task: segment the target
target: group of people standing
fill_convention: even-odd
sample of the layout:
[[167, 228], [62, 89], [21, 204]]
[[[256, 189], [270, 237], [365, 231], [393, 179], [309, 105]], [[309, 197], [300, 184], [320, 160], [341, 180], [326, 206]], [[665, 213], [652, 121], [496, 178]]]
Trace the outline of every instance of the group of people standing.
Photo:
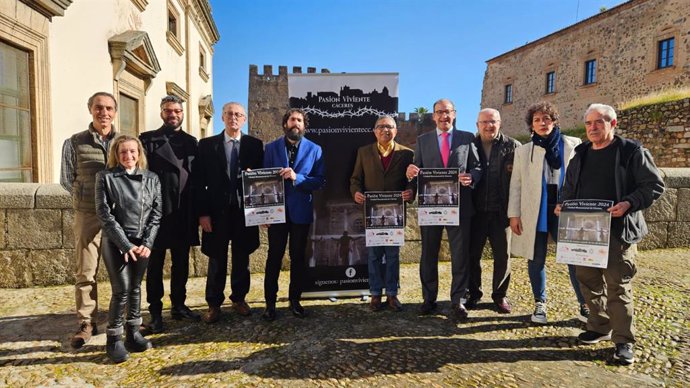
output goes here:
[[[161, 128], [134, 137], [117, 133], [113, 125], [117, 112], [117, 101], [111, 93], [99, 92], [89, 98], [87, 105], [93, 119], [89, 127], [66, 140], [63, 145], [61, 184], [71, 194], [75, 211], [76, 301], [80, 327], [71, 339], [72, 348], [80, 348], [98, 332], [96, 319], [98, 301], [96, 275], [101, 254], [113, 288], [108, 317], [106, 354], [115, 363], [126, 361], [130, 352], [141, 352], [151, 348], [151, 342], [142, 335], [142, 328], [151, 333], [162, 333], [165, 328], [162, 313], [164, 259], [169, 249], [172, 263], [170, 284], [171, 318], [214, 323], [220, 319], [227, 275], [229, 242], [231, 241], [231, 292], [232, 310], [243, 316], [251, 315], [251, 310], [245, 299], [250, 287], [249, 255], [259, 247], [259, 227], [245, 227], [242, 199], [241, 171], [265, 167], [280, 167], [280, 175], [285, 179], [286, 223], [271, 226], [268, 231], [269, 245], [264, 286], [267, 305], [262, 317], [269, 321], [275, 319], [279, 276], [282, 260], [288, 241], [291, 262], [290, 311], [297, 317], [305, 317], [305, 311], [300, 303], [305, 267], [305, 253], [309, 229], [313, 217], [312, 192], [324, 185], [324, 168], [321, 148], [304, 137], [308, 117], [299, 109], [290, 109], [283, 118], [284, 137], [264, 146], [262, 141], [240, 132], [247, 116], [241, 104], [232, 102], [224, 105], [222, 115], [225, 126], [223, 133], [199, 141], [182, 130], [184, 116], [183, 101], [175, 96], [164, 96], [160, 105]], [[203, 317], [186, 305], [186, 286], [188, 278], [190, 248], [201, 243], [201, 250], [209, 259], [205, 296], [209, 308]], [[144, 328], [141, 316], [141, 282], [145, 274], [150, 321]], [[203, 230], [199, 241], [198, 226]]]
[[[165, 330], [162, 312], [164, 258], [168, 249], [172, 260], [170, 296], [172, 318], [215, 323], [220, 320], [227, 276], [229, 244], [231, 257], [230, 296], [232, 310], [242, 316], [252, 315], [246, 297], [250, 287], [249, 257], [259, 246], [259, 227], [245, 225], [241, 179], [243, 170], [278, 167], [285, 182], [286, 223], [269, 225], [264, 290], [266, 306], [261, 319], [275, 321], [279, 273], [288, 241], [290, 262], [289, 311], [300, 319], [308, 314], [300, 302], [306, 271], [306, 254], [313, 214], [312, 193], [326, 184], [322, 148], [304, 137], [309, 119], [301, 109], [289, 109], [282, 118], [283, 136], [265, 146], [262, 141], [240, 131], [247, 118], [243, 105], [231, 101], [222, 107], [223, 133], [199, 140], [183, 131], [183, 101], [173, 95], [162, 98], [160, 106], [161, 127], [138, 136], [118, 135], [113, 126], [118, 103], [110, 93], [98, 92], [86, 103], [93, 119], [88, 128], [64, 141], [61, 183], [72, 195], [75, 212], [76, 302], [80, 326], [70, 343], [79, 349], [96, 333], [97, 287], [95, 278], [101, 254], [113, 288], [109, 311], [106, 353], [115, 363], [127, 360], [130, 353], [151, 349], [151, 342], [141, 334], [140, 285], [145, 273], [150, 320], [144, 329], [155, 334]], [[565, 199], [606, 199], [614, 201], [608, 269], [569, 266], [570, 279], [587, 329], [579, 338], [586, 344], [612, 339], [616, 346], [615, 358], [632, 364], [634, 336], [631, 280], [635, 273], [636, 244], [648, 232], [641, 212], [663, 193], [663, 182], [648, 151], [638, 143], [615, 136], [616, 114], [611, 107], [593, 103], [584, 114], [588, 142], [560, 134], [557, 109], [550, 103], [534, 104], [526, 114], [532, 141], [524, 145], [500, 132], [500, 113], [493, 108], [479, 111], [476, 136], [453, 128], [457, 111], [449, 99], [435, 101], [432, 114], [437, 130], [419, 136], [414, 151], [396, 142], [397, 126], [393, 116], [380, 116], [372, 129], [377, 142], [360, 148], [349, 184], [353, 201], [363, 205], [366, 191], [400, 191], [404, 201], [414, 201], [420, 168], [457, 168], [459, 185], [459, 226], [421, 226], [422, 245], [420, 268], [423, 301], [419, 313], [430, 314], [436, 310], [438, 293], [438, 258], [444, 227], [450, 244], [452, 280], [450, 289], [451, 311], [456, 318], [464, 320], [483, 297], [480, 260], [486, 240], [490, 242], [494, 259], [491, 297], [499, 313], [511, 313], [512, 307], [507, 297], [510, 278], [510, 251], [526, 258], [535, 304], [532, 322], [547, 324], [545, 258], [549, 233], [555, 241], [560, 204]], [[397, 296], [399, 284], [399, 246], [368, 247], [370, 309], [400, 311], [403, 307]], [[190, 247], [201, 244], [201, 251], [209, 257], [205, 295], [209, 310], [202, 316], [185, 305]]]
[[[578, 303], [578, 318], [587, 324], [587, 329], [577, 337], [582, 343], [591, 344], [610, 339], [615, 343], [614, 358], [624, 364], [634, 363], [633, 301], [631, 281], [635, 274], [636, 245], [648, 232], [641, 210], [650, 206], [664, 192], [664, 184], [649, 152], [641, 144], [615, 135], [617, 116], [613, 108], [602, 104], [591, 104], [583, 115], [588, 142], [560, 133], [558, 111], [552, 103], [542, 102], [532, 105], [525, 116], [532, 140], [523, 145], [501, 132], [500, 112], [488, 107], [478, 113], [476, 135], [454, 129], [456, 110], [452, 100], [440, 99], [434, 103], [432, 116], [437, 129], [418, 136], [414, 152], [394, 141], [397, 131], [393, 117], [380, 117], [374, 125], [375, 144], [359, 148], [349, 190], [355, 202], [363, 204], [366, 191], [401, 191], [405, 201], [412, 201], [415, 196], [420, 168], [457, 168], [460, 188], [459, 226], [420, 226], [422, 243], [420, 263], [420, 275], [423, 301], [418, 312], [431, 315], [437, 308], [438, 286], [438, 259], [443, 229], [447, 232], [451, 259], [450, 312], [456, 319], [466, 319], [482, 298], [481, 259], [485, 244], [489, 240], [493, 256], [492, 299], [498, 313], [509, 313], [513, 310], [507, 296], [511, 275], [510, 252], [528, 259], [528, 274], [534, 300], [534, 310], [529, 320], [537, 324], [547, 324], [546, 261], [548, 238], [556, 241], [561, 202], [574, 199], [597, 199], [613, 201], [614, 205], [607, 210], [612, 218], [608, 265], [606, 269], [569, 265], [568, 270], [571, 284]], [[401, 311], [402, 304], [397, 297], [399, 277], [399, 247], [368, 247], [369, 263], [370, 309], [376, 312], [384, 307], [381, 296], [385, 285], [387, 298], [385, 305], [393, 311]]]

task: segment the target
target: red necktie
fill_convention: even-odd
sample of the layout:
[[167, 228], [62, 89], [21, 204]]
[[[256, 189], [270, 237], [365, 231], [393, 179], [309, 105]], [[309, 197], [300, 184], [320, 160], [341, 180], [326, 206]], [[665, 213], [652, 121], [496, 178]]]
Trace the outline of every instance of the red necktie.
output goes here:
[[444, 167], [448, 167], [448, 161], [450, 153], [450, 145], [448, 139], [449, 134], [448, 132], [444, 132], [440, 135], [442, 136], [441, 149], [441, 154], [442, 160]]

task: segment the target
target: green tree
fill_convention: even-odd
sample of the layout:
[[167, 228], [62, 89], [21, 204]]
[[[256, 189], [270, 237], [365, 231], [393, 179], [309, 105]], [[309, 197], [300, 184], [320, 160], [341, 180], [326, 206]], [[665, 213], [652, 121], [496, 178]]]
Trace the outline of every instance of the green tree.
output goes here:
[[416, 125], [417, 129], [417, 133], [420, 134], [422, 129], [422, 125], [424, 120], [424, 116], [429, 113], [428, 109], [424, 107], [418, 107], [414, 108], [414, 113], [417, 113], [417, 120]]

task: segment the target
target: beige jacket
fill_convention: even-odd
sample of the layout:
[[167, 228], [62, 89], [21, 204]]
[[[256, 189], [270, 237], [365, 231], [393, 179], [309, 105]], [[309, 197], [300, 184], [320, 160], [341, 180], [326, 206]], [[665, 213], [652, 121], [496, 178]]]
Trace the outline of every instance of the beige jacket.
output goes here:
[[[508, 218], [520, 217], [522, 222], [523, 230], [520, 236], [513, 234], [510, 241], [510, 252], [515, 255], [527, 258], [531, 261], [533, 257], [542, 186], [543, 164], [545, 160], [545, 150], [530, 142], [518, 147], [515, 151], [514, 161], [509, 193]], [[581, 139], [563, 135], [564, 143], [564, 151], [565, 171], [570, 160], [575, 155], [574, 148], [581, 143]]]

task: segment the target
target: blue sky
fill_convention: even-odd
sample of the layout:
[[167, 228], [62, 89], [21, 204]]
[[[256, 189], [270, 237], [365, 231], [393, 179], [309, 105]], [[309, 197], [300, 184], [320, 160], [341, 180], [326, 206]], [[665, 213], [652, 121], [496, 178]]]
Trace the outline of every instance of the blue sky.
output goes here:
[[247, 102], [249, 64], [257, 64], [261, 73], [264, 65], [272, 65], [276, 74], [280, 65], [286, 65], [290, 72], [293, 66], [325, 68], [333, 72], [399, 72], [399, 112], [410, 112], [421, 106], [431, 109], [432, 102], [441, 97], [451, 98], [457, 105], [459, 129], [475, 131], [476, 112], [480, 109], [482, 84], [487, 60], [596, 14], [602, 6], [611, 8], [624, 2], [620, 0], [296, 0], [210, 0], [212, 11], [222, 39], [216, 44], [213, 62], [214, 102], [217, 113], [214, 118], [215, 133], [223, 129], [219, 109], [225, 101]]

